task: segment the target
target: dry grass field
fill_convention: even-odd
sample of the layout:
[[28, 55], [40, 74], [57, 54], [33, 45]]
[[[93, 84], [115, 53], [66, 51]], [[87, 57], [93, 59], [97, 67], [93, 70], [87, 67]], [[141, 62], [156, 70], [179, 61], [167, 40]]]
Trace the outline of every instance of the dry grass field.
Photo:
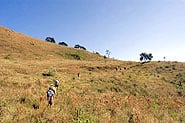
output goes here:
[[[38, 40], [2, 27], [0, 27], [0, 100], [0, 123], [10, 123], [14, 122], [21, 123], [185, 123], [185, 63], [175, 62], [150, 62], [142, 64], [138, 62], [120, 61], [112, 59], [105, 59], [101, 56], [87, 51], [62, 46]], [[52, 108], [47, 107], [46, 92], [50, 84], [56, 79], [60, 80], [60, 85], [54, 98], [54, 104]], [[38, 105], [40, 109], [34, 109], [32, 105]], [[116, 70], [116, 69], [118, 65], [122, 69]], [[76, 56], [80, 57], [80, 60], [76, 60]], [[80, 72], [80, 77], [76, 76]], [[49, 76], [44, 76], [45, 73]]]

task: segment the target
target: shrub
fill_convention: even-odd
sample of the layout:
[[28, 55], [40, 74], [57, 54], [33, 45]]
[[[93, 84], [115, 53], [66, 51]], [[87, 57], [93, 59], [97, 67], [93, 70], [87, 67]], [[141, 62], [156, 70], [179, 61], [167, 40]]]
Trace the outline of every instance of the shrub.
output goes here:
[[76, 111], [76, 115], [74, 119], [73, 118], [73, 123], [91, 123], [90, 119], [88, 118], [86, 113], [81, 109], [79, 109]]
[[134, 123], [134, 117], [133, 113], [130, 113], [129, 111], [128, 116], [128, 123]]
[[54, 69], [48, 69], [50, 70], [41, 74], [44, 76], [55, 76], [56, 74], [56, 70]]
[[80, 55], [76, 54], [71, 54], [71, 55], [74, 59], [79, 60], [81, 59]]
[[23, 103], [25, 103], [26, 98], [25, 97], [21, 97], [19, 101], [20, 101], [21, 105]]

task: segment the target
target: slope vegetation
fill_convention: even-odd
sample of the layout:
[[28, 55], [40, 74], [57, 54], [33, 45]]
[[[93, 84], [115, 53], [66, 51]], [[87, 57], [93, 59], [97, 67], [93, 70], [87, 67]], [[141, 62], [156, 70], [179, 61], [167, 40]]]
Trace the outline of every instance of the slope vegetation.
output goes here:
[[12, 55], [12, 58], [18, 58], [28, 60], [38, 59], [42, 60], [43, 59], [44, 60], [52, 58], [61, 59], [73, 59], [77, 58], [74, 56], [78, 55], [83, 60], [96, 60], [100, 58], [100, 59], [102, 59], [95, 54], [72, 48], [67, 47], [63, 47], [58, 45], [47, 42], [42, 41], [37, 39], [35, 39], [26, 35], [21, 34], [5, 28], [4, 27], [0, 27], [0, 45], [1, 49], [0, 50], [2, 55], [6, 57], [8, 55], [10, 58]]
[[[34, 122], [39, 123], [51, 122], [68, 123], [135, 123], [181, 122], [185, 122], [185, 89], [184, 91], [185, 85], [185, 63], [175, 62], [152, 62], [144, 63], [119, 61], [112, 59], [105, 59], [98, 55], [89, 52], [68, 47], [64, 47], [42, 41], [10, 30], [0, 26], [0, 76], [0, 94], [1, 98], [0, 103], [0, 122], [9, 122], [30, 123]], [[54, 105], [51, 109], [47, 107], [46, 92], [50, 85], [56, 78], [61, 82], [54, 99]], [[39, 109], [34, 109], [33, 105], [39, 106]], [[76, 76], [80, 72], [80, 77]], [[81, 58], [79, 60], [76, 56]]]

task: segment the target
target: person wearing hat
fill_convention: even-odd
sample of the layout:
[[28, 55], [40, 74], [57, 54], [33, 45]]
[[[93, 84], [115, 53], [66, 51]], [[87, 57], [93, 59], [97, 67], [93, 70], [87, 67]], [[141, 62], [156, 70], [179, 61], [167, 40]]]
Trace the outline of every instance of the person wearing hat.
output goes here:
[[53, 94], [56, 94], [56, 88], [52, 83], [49, 88], [51, 90], [55, 93]]
[[54, 81], [54, 85], [57, 89], [59, 85], [59, 81], [57, 80]]
[[53, 103], [54, 96], [54, 92], [50, 87], [46, 93], [47, 93], [48, 106], [50, 106], [51, 107]]

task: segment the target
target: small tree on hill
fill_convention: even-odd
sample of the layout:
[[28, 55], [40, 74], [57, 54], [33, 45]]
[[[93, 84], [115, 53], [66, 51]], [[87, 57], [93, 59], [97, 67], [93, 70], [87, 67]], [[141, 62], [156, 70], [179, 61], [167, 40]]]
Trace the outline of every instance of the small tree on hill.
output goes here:
[[86, 50], [86, 48], [85, 47], [78, 44], [77, 43], [74, 47], [74, 48]]
[[143, 61], [144, 59], [145, 63], [147, 61], [151, 61], [153, 57], [151, 53], [147, 54], [148, 53], [141, 53], [140, 56], [140, 61]]
[[163, 58], [165, 62], [166, 57], [163, 57]]
[[48, 42], [55, 43], [55, 39], [51, 37], [47, 37], [45, 40]]
[[59, 42], [58, 44], [64, 46], [68, 46], [67, 43], [63, 42]]

